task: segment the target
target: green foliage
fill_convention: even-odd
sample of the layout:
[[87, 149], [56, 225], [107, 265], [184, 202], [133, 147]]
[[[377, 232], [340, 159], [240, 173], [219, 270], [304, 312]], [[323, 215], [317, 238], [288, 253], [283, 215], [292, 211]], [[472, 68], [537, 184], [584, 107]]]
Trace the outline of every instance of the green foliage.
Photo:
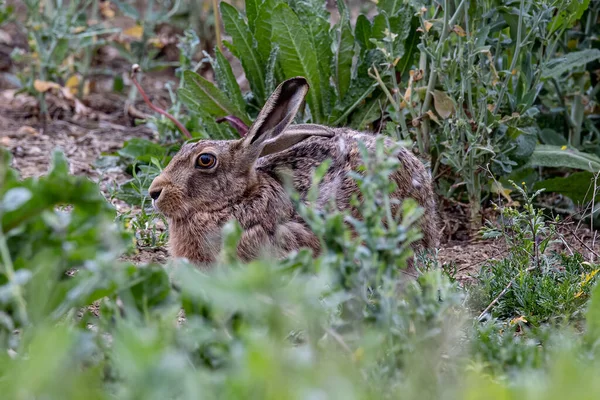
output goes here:
[[[393, 3], [381, 11], [373, 25], [362, 15], [356, 28], [352, 27], [348, 11], [343, 3], [338, 3], [342, 17], [334, 27], [330, 26], [329, 15], [321, 2], [266, 0], [262, 1], [249, 1], [246, 5], [246, 17], [229, 4], [221, 3], [224, 26], [233, 41], [224, 43], [241, 62], [252, 91], [246, 97], [247, 105], [244, 111], [239, 102], [239, 87], [224, 70], [218, 56], [211, 62], [215, 71], [216, 86], [227, 96], [236, 102], [235, 110], [228, 107], [213, 107], [220, 96], [214, 91], [211, 99], [197, 91], [200, 78], [191, 72], [186, 78], [181, 93], [191, 111], [205, 119], [207, 113], [213, 117], [221, 117], [225, 111], [246, 121], [254, 117], [278, 82], [296, 76], [305, 76], [311, 86], [307, 100], [308, 107], [302, 118], [306, 121], [340, 126], [349, 124], [358, 128], [364, 128], [382, 115], [378, 112], [385, 92], [376, 89], [376, 83], [369, 75], [369, 69], [377, 68], [385, 52], [377, 49], [373, 39], [393, 48], [396, 56], [403, 57], [398, 70], [405, 76], [416, 57], [417, 35], [409, 34], [418, 21], [412, 16], [410, 7]], [[216, 87], [202, 81], [201, 87], [206, 91], [211, 91]], [[399, 33], [384, 39], [385, 32], [396, 29]], [[385, 80], [394, 79], [392, 72], [383, 74]]]
[[[505, 398], [555, 398], [553, 394], [596, 389], [594, 376], [600, 369], [593, 356], [598, 338], [596, 292], [593, 280], [598, 269], [576, 257], [564, 257], [558, 264], [549, 259], [547, 270], [529, 274], [514, 265], [518, 260], [531, 261], [518, 251], [502, 263], [493, 263], [482, 278], [481, 291], [489, 296], [517, 274], [512, 290], [495, 305], [493, 313], [503, 318], [524, 317], [514, 321], [495, 320], [470, 325], [467, 305], [473, 306], [473, 289], [464, 290], [431, 263], [421, 264], [418, 279], [405, 280], [401, 272], [410, 253], [407, 246], [420, 236], [413, 226], [421, 212], [408, 200], [397, 209], [391, 205], [389, 176], [398, 160], [388, 157], [380, 140], [376, 153], [369, 155], [363, 149], [364, 173], [356, 176], [363, 196], [358, 208], [363, 218], [359, 221], [338, 210], [315, 210], [299, 204], [299, 210], [323, 240], [323, 254], [315, 260], [303, 249], [282, 260], [262, 259], [244, 265], [237, 258], [235, 249], [241, 233], [234, 223], [226, 225], [222, 260], [210, 270], [200, 270], [180, 259], [163, 266], [147, 265], [136, 266], [115, 261], [129, 239], [112, 220], [115, 215], [92, 182], [69, 175], [66, 161], [58, 152], [49, 175], [37, 179], [19, 180], [3, 150], [2, 163], [0, 253], [1, 257], [0, 330], [0, 389], [6, 398], [41, 397], [52, 399], [167, 398], [304, 398], [307, 394], [337, 398], [436, 398], [493, 397], [502, 392]], [[588, 320], [585, 338], [574, 337], [569, 331], [549, 331], [542, 323], [561, 317]], [[8, 222], [22, 208], [30, 211], [28, 203], [45, 204], [18, 225]], [[513, 234], [527, 229], [523, 223], [538, 216], [531, 208], [522, 216], [514, 215]], [[533, 240], [526, 232], [518, 238], [525, 249]], [[55, 210], [51, 205], [68, 203], [74, 206], [68, 211]], [[100, 310], [81, 308], [96, 300]], [[324, 174], [326, 165], [315, 172], [317, 183]], [[64, 223], [59, 227], [50, 216], [60, 215]], [[537, 221], [537, 231], [544, 236], [543, 221]], [[588, 312], [584, 307], [589, 295], [592, 299]]]
[[[236, 107], [215, 107], [215, 102], [221, 103], [217, 88], [190, 72], [186, 78], [181, 96], [196, 115], [222, 117], [225, 112], [247, 121], [254, 117], [277, 82], [298, 75], [308, 78], [310, 89], [302, 121], [366, 129], [384, 125], [383, 132], [399, 139], [413, 140], [424, 155], [431, 153], [434, 173], [443, 171], [441, 188], [449, 187], [444, 196], [464, 198], [470, 203], [472, 221], [478, 220], [480, 203], [488, 186], [489, 172], [497, 176], [510, 176], [531, 165], [583, 168], [577, 161], [584, 127], [596, 132], [583, 114], [583, 97], [576, 97], [567, 135], [573, 149], [545, 163], [548, 145], [537, 145], [538, 137], [562, 145], [565, 135], [543, 126], [547, 117], [542, 105], [557, 98], [549, 92], [578, 76], [576, 72], [598, 59], [598, 48], [582, 48], [566, 51], [558, 47], [559, 41], [568, 36], [579, 18], [586, 18], [584, 43], [590, 43], [598, 13], [595, 5], [586, 11], [588, 2], [564, 1], [551, 3], [522, 1], [500, 4], [494, 1], [482, 3], [480, 7], [464, 7], [465, 3], [435, 7], [427, 2], [411, 4], [395, 1], [383, 1], [377, 4], [377, 13], [370, 19], [361, 13], [353, 26], [345, 2], [338, 2], [338, 22], [330, 27], [328, 13], [320, 2], [271, 0], [253, 1], [246, 5], [246, 16], [227, 3], [221, 6], [225, 28], [233, 40], [226, 45], [241, 62], [250, 85], [246, 108], [241, 106], [239, 88], [213, 59], [217, 85], [229, 99], [235, 99]], [[199, 85], [214, 94], [209, 97], [197, 91]], [[596, 162], [595, 155], [580, 153]], [[217, 129], [213, 137], [224, 137]], [[564, 93], [559, 94], [564, 107]]]
[[[92, 52], [99, 47], [107, 43], [102, 35], [118, 32], [118, 29], [106, 29], [100, 23], [88, 24], [87, 8], [93, 3], [90, 20], [97, 19], [97, 2], [92, 2], [85, 0], [76, 0], [64, 4], [62, 0], [54, 0], [41, 3], [36, 0], [28, 0], [23, 2], [27, 10], [27, 18], [24, 24], [28, 38], [29, 52], [16, 48], [11, 55], [16, 62], [23, 64], [24, 68], [18, 75], [23, 87], [20, 89], [38, 97], [42, 113], [45, 119], [47, 112], [45, 98], [45, 94], [48, 89], [43, 87], [49, 82], [64, 86], [68, 77], [76, 77], [79, 81], [79, 92], [83, 90], [84, 80], [90, 69]], [[78, 74], [83, 76], [78, 79]]]
[[528, 196], [523, 188], [511, 182], [524, 200], [523, 212], [513, 207], [501, 207], [500, 212], [500, 223], [498, 227], [490, 223], [483, 229], [483, 237], [503, 237], [510, 251], [508, 257], [491, 263], [482, 268], [478, 277], [480, 284], [475, 287], [476, 297], [484, 304], [489, 304], [502, 293], [493, 308], [492, 316], [507, 320], [522, 317], [531, 324], [537, 326], [542, 323], [581, 318], [581, 309], [588, 297], [595, 282], [595, 276], [600, 269], [585, 261], [579, 256], [559, 256], [548, 251], [549, 247], [557, 237], [555, 225], [544, 220], [542, 209], [535, 210], [532, 203], [542, 190]]
[[528, 164], [533, 166], [554, 167], [565, 167], [592, 172], [593, 173], [600, 171], [600, 157], [593, 154], [589, 154], [581, 152], [575, 149], [570, 149], [563, 147], [548, 145], [538, 145], [532, 154]]

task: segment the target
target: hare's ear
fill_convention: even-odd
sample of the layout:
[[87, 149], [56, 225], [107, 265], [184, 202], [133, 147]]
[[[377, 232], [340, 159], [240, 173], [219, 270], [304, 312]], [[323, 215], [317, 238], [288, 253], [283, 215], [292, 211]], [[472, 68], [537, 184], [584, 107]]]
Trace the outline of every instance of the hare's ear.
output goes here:
[[275, 90], [266, 103], [253, 124], [250, 128], [244, 140], [244, 146], [249, 157], [255, 159], [260, 156], [266, 144], [272, 141], [283, 133], [292, 122], [300, 108], [309, 89], [309, 85], [306, 79], [302, 77], [295, 77], [282, 82]]
[[317, 136], [330, 138], [334, 135], [333, 131], [325, 126], [313, 124], [302, 124], [300, 125], [294, 125], [289, 127], [282, 133], [270, 139], [265, 141], [264, 145], [260, 154], [260, 157], [279, 152], [285, 150], [302, 141], [312, 136]]

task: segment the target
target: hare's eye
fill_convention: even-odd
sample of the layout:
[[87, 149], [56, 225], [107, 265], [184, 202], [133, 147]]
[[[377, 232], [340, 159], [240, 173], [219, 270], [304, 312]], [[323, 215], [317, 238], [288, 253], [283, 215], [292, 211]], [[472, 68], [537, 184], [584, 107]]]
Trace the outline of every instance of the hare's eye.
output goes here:
[[202, 169], [208, 169], [213, 168], [216, 164], [216, 158], [213, 154], [207, 153], [203, 153], [198, 156], [196, 163], [196, 167]]

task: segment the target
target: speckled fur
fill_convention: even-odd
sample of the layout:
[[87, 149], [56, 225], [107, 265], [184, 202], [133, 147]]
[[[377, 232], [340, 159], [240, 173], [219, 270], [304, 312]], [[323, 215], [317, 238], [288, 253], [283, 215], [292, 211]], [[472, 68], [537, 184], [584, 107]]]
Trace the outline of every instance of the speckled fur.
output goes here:
[[[332, 138], [312, 137], [287, 150], [258, 159], [257, 170], [274, 175], [283, 172], [294, 171], [294, 188], [302, 196], [306, 195], [311, 183], [312, 174], [315, 168], [327, 159], [332, 159], [331, 164], [319, 187], [319, 195], [317, 208], [323, 208], [327, 202], [334, 198], [338, 209], [350, 209], [353, 216], [359, 218], [358, 211], [350, 205], [350, 199], [354, 193], [360, 194], [357, 184], [348, 174], [351, 170], [357, 171], [362, 162], [359, 151], [359, 142], [364, 143], [369, 150], [374, 151], [378, 135], [354, 131], [346, 128], [328, 128], [310, 125], [295, 125], [288, 129], [329, 129], [333, 134]], [[431, 182], [431, 175], [422, 163], [406, 148], [394, 145], [393, 141], [386, 137], [385, 142], [387, 148], [396, 147], [397, 156], [401, 166], [390, 176], [398, 186], [392, 197], [396, 199], [413, 198], [424, 208], [424, 214], [419, 223], [424, 237], [419, 244], [422, 248], [432, 249], [438, 246], [438, 227], [436, 204]], [[392, 212], [397, 212], [397, 206], [393, 206]]]
[[[294, 78], [283, 83], [278, 87], [249, 131], [249, 137], [234, 141], [214, 141], [206, 140], [184, 145], [180, 151], [151, 185], [149, 192], [160, 190], [154, 205], [168, 218], [170, 236], [169, 249], [172, 256], [186, 258], [197, 264], [209, 264], [214, 262], [221, 249], [221, 229], [228, 220], [236, 219], [244, 230], [238, 249], [238, 255], [245, 261], [257, 258], [263, 250], [277, 258], [302, 247], [311, 248], [315, 257], [320, 251], [320, 242], [296, 212], [283, 184], [282, 173], [293, 173], [293, 187], [303, 196], [307, 194], [314, 169], [328, 158], [333, 161], [319, 188], [318, 208], [334, 198], [339, 209], [349, 209], [358, 218], [357, 211], [350, 206], [350, 197], [359, 190], [348, 172], [357, 169], [361, 162], [358, 146], [360, 140], [373, 150], [377, 136], [341, 128], [330, 128], [318, 125], [289, 125], [308, 89], [304, 78]], [[420, 222], [424, 237], [418, 247], [432, 248], [438, 245], [436, 210], [430, 175], [422, 163], [407, 149], [399, 147], [397, 155], [402, 165], [392, 176], [398, 187], [393, 197], [399, 199], [413, 197], [426, 211]], [[195, 169], [196, 159], [201, 153], [209, 151], [217, 156], [217, 166], [210, 171]], [[386, 138], [386, 144], [391, 147], [393, 142]]]

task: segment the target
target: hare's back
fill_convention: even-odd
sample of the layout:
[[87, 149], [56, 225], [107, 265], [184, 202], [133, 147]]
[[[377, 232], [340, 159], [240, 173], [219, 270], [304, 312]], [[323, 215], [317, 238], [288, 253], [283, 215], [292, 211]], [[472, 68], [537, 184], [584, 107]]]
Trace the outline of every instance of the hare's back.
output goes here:
[[[333, 197], [341, 208], [347, 207], [352, 194], [358, 190], [353, 178], [349, 175], [349, 171], [357, 171], [362, 163], [359, 143], [363, 143], [371, 152], [375, 150], [378, 135], [360, 132], [345, 128], [329, 128], [334, 134], [331, 138], [319, 137], [312, 137], [303, 141], [284, 151], [269, 155], [258, 160], [257, 169], [273, 176], [292, 175], [295, 190], [299, 192], [303, 198], [311, 187], [314, 170], [326, 160], [330, 160], [331, 164], [321, 182], [319, 190], [321, 197], [319, 203], [326, 202]], [[405, 195], [412, 191], [414, 186], [425, 185], [428, 180], [428, 174], [422, 163], [406, 148], [399, 146], [394, 146], [394, 142], [390, 138], [384, 137], [385, 143], [388, 148], [396, 147], [398, 158], [402, 165], [392, 177], [398, 185], [401, 192]]]

